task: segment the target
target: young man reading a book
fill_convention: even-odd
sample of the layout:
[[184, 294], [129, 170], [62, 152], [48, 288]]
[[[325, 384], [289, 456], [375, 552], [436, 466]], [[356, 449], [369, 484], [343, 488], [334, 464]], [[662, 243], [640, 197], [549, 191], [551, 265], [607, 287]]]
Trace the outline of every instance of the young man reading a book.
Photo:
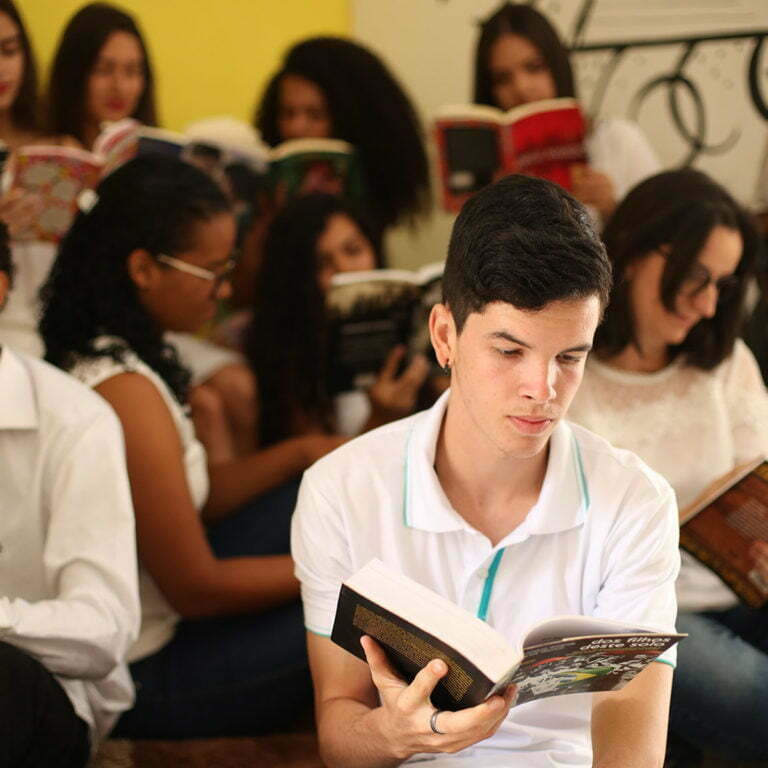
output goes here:
[[427, 758], [426, 753], [456, 753], [436, 757], [429, 766], [588, 766], [638, 768], [662, 766], [674, 650], [646, 669], [619, 692], [559, 696], [513, 707], [514, 689], [459, 712], [436, 711], [429, 694], [447, 670], [443, 660], [431, 660], [409, 685], [395, 674], [377, 642], [363, 638], [369, 667], [329, 640], [340, 583], [375, 557], [479, 616], [513, 642], [533, 620], [561, 614], [582, 614], [671, 630], [675, 617], [674, 581], [679, 567], [677, 513], [673, 494], [667, 483], [630, 453], [617, 450], [595, 435], [564, 421], [610, 289], [610, 266], [584, 208], [557, 185], [538, 179], [512, 175], [481, 191], [465, 205], [455, 224], [443, 281], [444, 302], [433, 307], [429, 330], [438, 360], [450, 372], [451, 388], [432, 409], [374, 431], [330, 454], [305, 473], [294, 521], [293, 552], [302, 586], [321, 750], [329, 767], [382, 768]]

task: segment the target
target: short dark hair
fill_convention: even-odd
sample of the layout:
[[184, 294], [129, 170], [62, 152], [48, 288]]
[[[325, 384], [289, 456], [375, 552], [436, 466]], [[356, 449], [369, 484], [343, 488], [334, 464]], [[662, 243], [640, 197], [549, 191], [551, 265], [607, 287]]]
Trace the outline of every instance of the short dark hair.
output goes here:
[[10, 242], [8, 230], [6, 224], [0, 219], [0, 272], [4, 272], [8, 276], [9, 282], [12, 282], [14, 269], [9, 242]]
[[542, 179], [512, 174], [481, 190], [464, 205], [455, 223], [450, 242], [443, 280], [443, 299], [450, 309], [459, 333], [470, 313], [482, 311], [487, 304], [498, 301], [508, 303], [520, 309], [535, 311], [554, 301], [576, 299], [597, 295], [604, 308], [609, 297], [611, 281], [611, 268], [604, 247], [594, 229], [588, 211], [559, 185]]
[[109, 356], [120, 361], [123, 352], [119, 347], [97, 348], [93, 342], [101, 335], [119, 337], [148, 365], [160, 375], [180, 402], [185, 402], [190, 375], [181, 365], [174, 349], [162, 338], [164, 333], [141, 302], [138, 290], [129, 273], [128, 258], [135, 249], [144, 249], [154, 256], [162, 253], [173, 256], [193, 246], [196, 226], [221, 213], [230, 212], [231, 206], [219, 186], [203, 171], [186, 162], [157, 155], [148, 155], [131, 160], [107, 176], [97, 187], [97, 200], [89, 212], [79, 212], [61, 243], [49, 276], [41, 291], [44, 308], [39, 327], [46, 347], [46, 360], [68, 371], [80, 357]]
[[630, 299], [630, 280], [627, 276], [627, 267], [665, 245], [666, 263], [661, 279], [661, 299], [667, 310], [674, 311], [676, 296], [714, 227], [720, 226], [739, 231], [743, 245], [742, 257], [735, 272], [739, 279], [735, 289], [720, 297], [715, 315], [697, 323], [681, 344], [671, 348], [673, 356], [684, 353], [687, 364], [706, 370], [713, 368], [730, 354], [742, 324], [746, 286], [761, 248], [761, 242], [753, 219], [724, 188], [703, 172], [688, 168], [660, 173], [645, 180], [631, 190], [614, 212], [604, 229], [603, 238], [616, 275], [610, 302], [595, 340], [595, 350], [600, 357], [610, 358], [631, 344], [637, 344]]
[[37, 74], [36, 62], [23, 21], [14, 3], [10, 0], [0, 0], [0, 12], [5, 14], [18, 26], [20, 44], [24, 59], [24, 70], [21, 83], [11, 109], [11, 115], [15, 126], [28, 130], [36, 130], [39, 122], [38, 107]]
[[266, 142], [273, 146], [283, 140], [278, 128], [280, 82], [285, 75], [297, 75], [315, 84], [327, 100], [332, 126], [332, 137], [349, 141], [358, 152], [370, 201], [371, 215], [382, 229], [426, 212], [431, 203], [429, 167], [420, 124], [415, 109], [403, 88], [378, 56], [357, 42], [337, 37], [316, 37], [301, 41], [286, 53], [282, 66], [267, 86], [257, 108], [254, 122]]
[[474, 103], [500, 106], [494, 101], [492, 82], [489, 69], [491, 48], [498, 38], [506, 34], [513, 34], [526, 38], [538, 49], [553, 77], [557, 97], [576, 97], [576, 89], [568, 51], [561, 41], [555, 29], [545, 16], [529, 5], [506, 2], [481, 23], [481, 32], [475, 53], [474, 88]]
[[52, 64], [48, 96], [48, 128], [52, 133], [71, 135], [84, 143], [85, 109], [88, 77], [104, 44], [112, 33], [123, 32], [133, 35], [137, 39], [143, 55], [145, 86], [132, 117], [147, 125], [155, 125], [157, 121], [155, 104], [153, 72], [148, 51], [141, 33], [133, 17], [116, 7], [106, 3], [96, 2], [84, 6], [71, 18], [62, 35]]

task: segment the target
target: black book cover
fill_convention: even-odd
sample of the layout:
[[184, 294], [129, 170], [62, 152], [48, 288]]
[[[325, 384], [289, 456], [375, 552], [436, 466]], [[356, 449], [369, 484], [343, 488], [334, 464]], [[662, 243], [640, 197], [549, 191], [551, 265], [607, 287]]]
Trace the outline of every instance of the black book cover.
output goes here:
[[483, 702], [494, 685], [479, 669], [448, 644], [368, 599], [346, 586], [342, 584], [331, 640], [364, 661], [365, 655], [359, 639], [364, 635], [369, 635], [381, 645], [393, 667], [409, 682], [432, 659], [441, 658], [448, 666], [448, 672], [435, 687], [431, 699], [435, 707], [442, 710], [454, 711], [474, 706]]

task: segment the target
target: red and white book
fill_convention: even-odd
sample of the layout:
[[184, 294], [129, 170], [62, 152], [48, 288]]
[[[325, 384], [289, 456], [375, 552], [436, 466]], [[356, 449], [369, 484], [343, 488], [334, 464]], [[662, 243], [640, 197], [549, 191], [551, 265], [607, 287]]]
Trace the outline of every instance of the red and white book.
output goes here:
[[440, 109], [434, 122], [444, 209], [456, 213], [468, 198], [488, 184], [511, 173], [520, 173], [549, 179], [570, 190], [574, 168], [586, 165], [588, 161], [586, 146], [586, 122], [578, 101], [572, 98], [557, 98], [525, 104], [505, 112], [486, 105], [449, 105]]

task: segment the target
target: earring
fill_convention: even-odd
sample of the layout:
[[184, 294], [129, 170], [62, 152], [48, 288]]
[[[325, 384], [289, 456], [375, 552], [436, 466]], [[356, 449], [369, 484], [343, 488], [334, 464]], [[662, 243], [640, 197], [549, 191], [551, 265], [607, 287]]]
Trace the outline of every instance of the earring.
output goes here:
[[444, 375], [449, 376], [451, 371], [451, 366], [450, 364], [447, 360], [446, 363], [442, 366], [442, 370], [444, 374]]

